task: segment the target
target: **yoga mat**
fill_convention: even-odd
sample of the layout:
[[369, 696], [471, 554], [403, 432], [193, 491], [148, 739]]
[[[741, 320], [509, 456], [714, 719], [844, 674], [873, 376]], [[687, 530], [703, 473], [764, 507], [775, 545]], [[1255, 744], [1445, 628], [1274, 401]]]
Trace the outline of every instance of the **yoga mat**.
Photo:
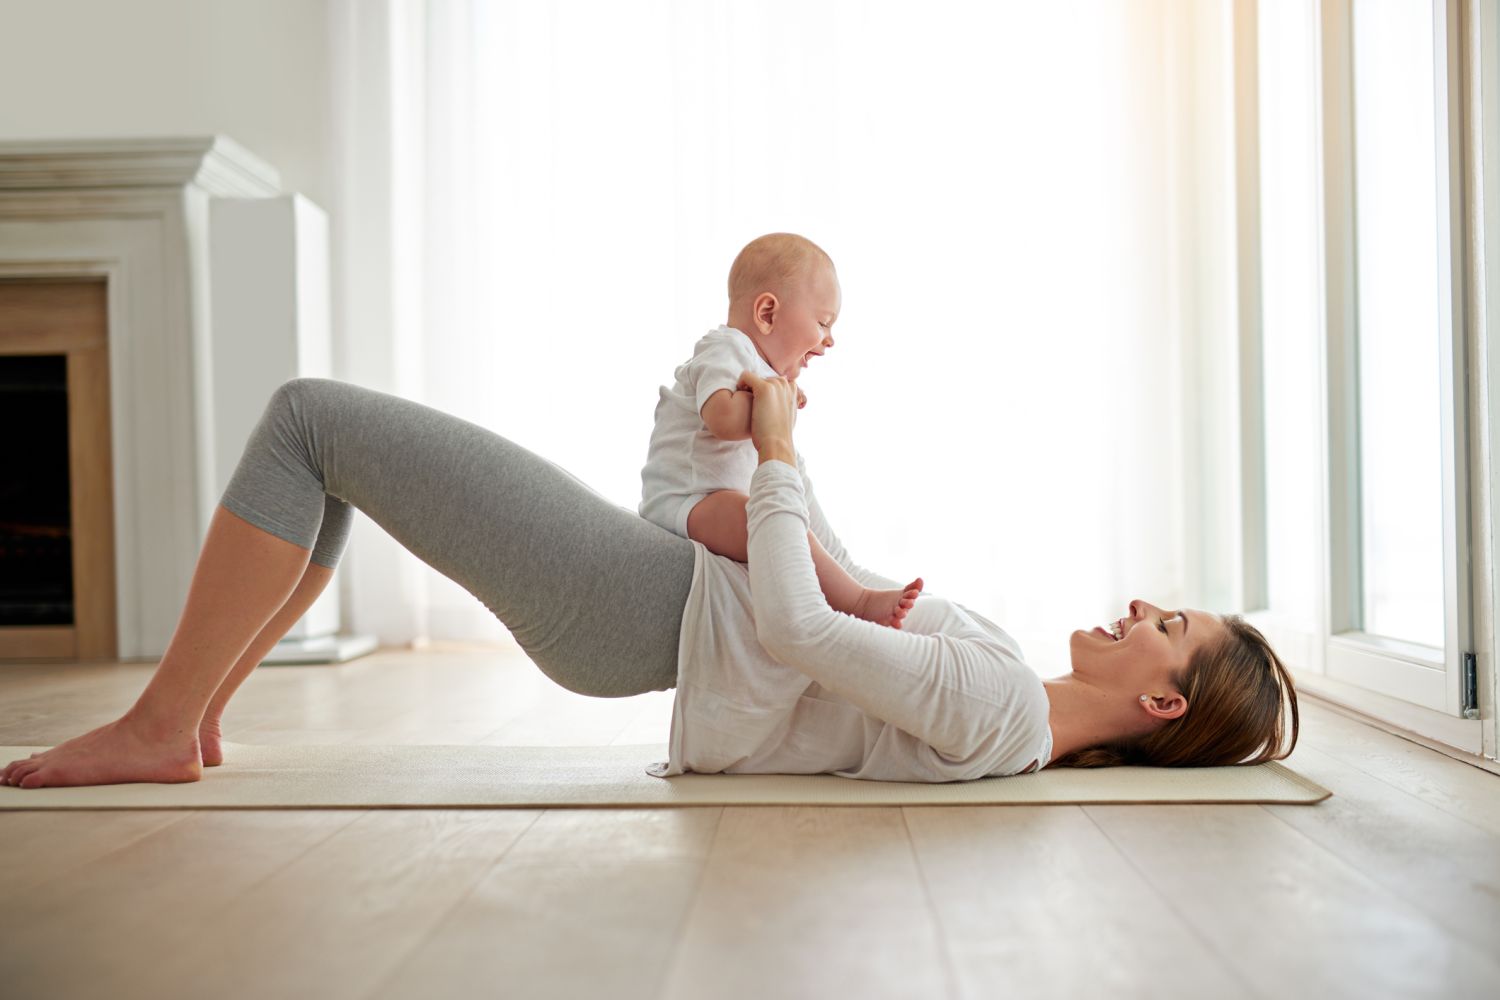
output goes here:
[[[829, 775], [737, 775], [689, 774], [663, 779], [647, 774], [647, 766], [667, 759], [666, 744], [588, 747], [521, 747], [434, 745], [373, 745], [263, 746], [225, 743], [225, 764], [205, 769], [202, 781], [182, 784], [125, 784], [77, 788], [23, 789], [0, 785], [0, 809], [428, 808], [637, 807], [771, 804], [873, 806], [1119, 803], [1316, 803], [1332, 793], [1277, 762], [1247, 767], [1052, 769], [1033, 774], [938, 784], [858, 780]], [[0, 765], [28, 756], [43, 747], [0, 747]]]

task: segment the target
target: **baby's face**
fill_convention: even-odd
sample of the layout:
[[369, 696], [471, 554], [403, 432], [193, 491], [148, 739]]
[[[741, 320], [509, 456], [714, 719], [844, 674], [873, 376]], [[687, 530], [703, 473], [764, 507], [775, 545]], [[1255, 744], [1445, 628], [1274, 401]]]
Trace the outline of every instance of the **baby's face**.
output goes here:
[[841, 307], [841, 289], [832, 267], [821, 266], [802, 281], [786, 288], [771, 331], [761, 342], [768, 362], [782, 376], [795, 380], [812, 357], [819, 356], [834, 344], [831, 330]]

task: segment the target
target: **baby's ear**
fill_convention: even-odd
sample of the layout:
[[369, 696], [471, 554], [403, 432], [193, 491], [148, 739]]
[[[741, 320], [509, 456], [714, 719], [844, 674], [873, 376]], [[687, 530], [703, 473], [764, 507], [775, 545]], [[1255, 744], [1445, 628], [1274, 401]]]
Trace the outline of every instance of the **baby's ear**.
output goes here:
[[776, 313], [779, 308], [779, 302], [774, 294], [769, 292], [762, 292], [756, 298], [753, 305], [753, 317], [761, 332], [768, 332], [774, 323]]

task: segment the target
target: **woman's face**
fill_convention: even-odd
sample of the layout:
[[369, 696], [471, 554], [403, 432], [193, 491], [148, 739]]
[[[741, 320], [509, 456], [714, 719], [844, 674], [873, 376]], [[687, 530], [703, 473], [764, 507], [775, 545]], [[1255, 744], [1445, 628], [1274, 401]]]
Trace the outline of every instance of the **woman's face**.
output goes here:
[[1073, 675], [1103, 689], [1136, 698], [1145, 693], [1154, 700], [1176, 692], [1169, 677], [1183, 670], [1199, 647], [1221, 641], [1226, 631], [1217, 614], [1193, 609], [1166, 611], [1141, 600], [1130, 601], [1129, 615], [1105, 626], [1073, 632], [1069, 640]]

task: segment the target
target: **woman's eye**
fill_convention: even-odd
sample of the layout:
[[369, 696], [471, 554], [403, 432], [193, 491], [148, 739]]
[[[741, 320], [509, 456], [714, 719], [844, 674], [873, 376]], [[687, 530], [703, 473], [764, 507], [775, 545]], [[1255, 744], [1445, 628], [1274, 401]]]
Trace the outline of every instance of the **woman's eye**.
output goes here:
[[1168, 630], [1164, 623], [1163, 619], [1159, 618], [1158, 617], [1157, 626], [1163, 634], [1169, 634]]

